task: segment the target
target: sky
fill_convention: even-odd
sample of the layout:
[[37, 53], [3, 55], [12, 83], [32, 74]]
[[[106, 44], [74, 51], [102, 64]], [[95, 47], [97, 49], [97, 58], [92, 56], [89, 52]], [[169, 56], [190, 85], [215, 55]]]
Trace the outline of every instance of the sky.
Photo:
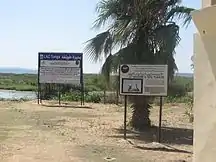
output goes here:
[[[38, 52], [83, 52], [84, 42], [93, 37], [97, 34], [97, 31], [91, 29], [93, 22], [96, 18], [95, 8], [98, 0], [30, 0], [0, 0], [0, 18], [1, 22], [0, 33], [0, 67], [19, 67], [33, 69], [37, 69], [37, 62]], [[192, 72], [190, 67], [191, 63], [191, 57], [193, 53], [193, 33], [197, 32], [193, 23], [186, 29], [181, 28], [180, 32], [181, 40], [180, 44], [176, 49], [176, 60], [178, 67], [180, 73], [188, 73]], [[98, 73], [102, 64], [101, 62], [95, 63], [90, 62], [84, 54], [84, 73]], [[201, 0], [183, 0], [183, 4], [189, 7], [197, 8], [201, 8]]]

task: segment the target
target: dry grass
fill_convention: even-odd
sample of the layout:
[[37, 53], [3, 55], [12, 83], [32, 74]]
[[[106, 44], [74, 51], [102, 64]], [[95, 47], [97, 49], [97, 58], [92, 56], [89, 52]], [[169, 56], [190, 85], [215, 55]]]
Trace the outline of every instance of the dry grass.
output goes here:
[[[44, 102], [43, 105], [37, 105], [34, 101], [21, 103], [15, 102], [0, 102], [0, 153], [0, 162], [10, 162], [15, 161], [30, 162], [67, 162], [71, 161], [78, 162], [99, 162], [112, 160], [119, 162], [168, 162], [182, 160], [191, 161], [192, 153], [192, 125], [187, 123], [188, 119], [184, 114], [184, 105], [171, 106], [167, 105], [164, 106], [162, 138], [163, 145], [159, 145], [155, 143], [157, 134], [157, 127], [154, 127], [147, 132], [135, 132], [128, 129], [127, 141], [123, 140], [123, 130], [121, 129], [123, 124], [123, 108], [115, 105], [91, 104], [87, 104], [82, 107], [77, 103], [73, 103], [65, 104], [60, 107], [54, 102]], [[154, 125], [158, 125], [158, 107], [154, 107], [151, 111], [151, 117]]]

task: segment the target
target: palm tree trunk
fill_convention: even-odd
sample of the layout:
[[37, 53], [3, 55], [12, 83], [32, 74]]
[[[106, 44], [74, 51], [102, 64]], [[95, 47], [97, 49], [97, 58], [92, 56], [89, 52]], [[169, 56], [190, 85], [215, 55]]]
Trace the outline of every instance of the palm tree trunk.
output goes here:
[[131, 121], [131, 125], [134, 129], [142, 131], [143, 130], [150, 128], [151, 124], [150, 118], [149, 118], [151, 105], [149, 103], [149, 99], [147, 97], [141, 96], [132, 96], [129, 98], [132, 103], [131, 109], [132, 107], [133, 109], [132, 117]]

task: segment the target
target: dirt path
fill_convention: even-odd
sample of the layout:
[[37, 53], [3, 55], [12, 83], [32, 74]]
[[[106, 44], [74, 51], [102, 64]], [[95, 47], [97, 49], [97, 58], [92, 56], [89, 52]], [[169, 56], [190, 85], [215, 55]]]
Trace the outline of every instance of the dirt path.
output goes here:
[[68, 162], [76, 159], [71, 159], [67, 154], [65, 149], [60, 140], [56, 137], [49, 133], [42, 133], [38, 131], [39, 132], [29, 132], [30, 135], [31, 133], [31, 137], [25, 137], [25, 138], [14, 141], [10, 141], [10, 143], [13, 143], [13, 147], [11, 150], [13, 153], [13, 155], [1, 160], [3, 162], [30, 162], [60, 162], [58, 161]]
[[[3, 162], [57, 162], [61, 161], [63, 162], [80, 161], [74, 157], [76, 156], [70, 156], [66, 153], [71, 150], [66, 149], [62, 139], [56, 135], [51, 131], [46, 131], [42, 129], [38, 129], [41, 125], [38, 123], [42, 122], [38, 119], [37, 119], [34, 111], [25, 109], [31, 105], [27, 104], [18, 104], [16, 105], [6, 105], [8, 111], [9, 109], [11, 117], [16, 122], [7, 121], [12, 125], [7, 127], [9, 130], [8, 139], [2, 141], [1, 146], [1, 152], [0, 161]], [[23, 124], [29, 124], [27, 125], [20, 125]]]
[[[42, 106], [38, 106], [35, 102], [25, 102], [21, 103], [9, 102], [0, 102], [0, 162], [71, 162], [100, 162], [104, 161], [127, 162], [152, 162], [156, 161], [165, 162], [181, 160], [191, 161], [192, 152], [191, 137], [191, 124], [188, 124], [181, 108], [177, 107], [171, 109], [167, 107], [164, 111], [164, 122], [163, 139], [164, 143], [170, 145], [162, 148], [152, 143], [155, 139], [155, 129], [148, 133], [128, 132], [128, 141], [122, 140], [122, 134], [123, 108], [112, 105], [89, 104], [85, 107], [79, 107], [76, 103], [72, 103], [63, 107], [59, 107], [52, 103], [46, 103]], [[152, 117], [153, 121], [157, 122], [157, 109], [152, 109]], [[166, 128], [170, 125], [177, 128]]]

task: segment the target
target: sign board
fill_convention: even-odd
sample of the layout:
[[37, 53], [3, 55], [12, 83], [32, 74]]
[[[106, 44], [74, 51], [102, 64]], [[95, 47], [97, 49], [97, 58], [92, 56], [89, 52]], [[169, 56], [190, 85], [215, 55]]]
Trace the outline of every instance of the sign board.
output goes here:
[[48, 83], [67, 84], [79, 84], [81, 83], [82, 71], [82, 57], [83, 59], [82, 53], [41, 53], [43, 52], [39, 53], [39, 83]]
[[168, 66], [166, 65], [138, 65], [126, 64], [120, 66], [120, 94], [123, 95], [135, 95], [156, 96], [165, 96], [167, 95], [168, 75]]

